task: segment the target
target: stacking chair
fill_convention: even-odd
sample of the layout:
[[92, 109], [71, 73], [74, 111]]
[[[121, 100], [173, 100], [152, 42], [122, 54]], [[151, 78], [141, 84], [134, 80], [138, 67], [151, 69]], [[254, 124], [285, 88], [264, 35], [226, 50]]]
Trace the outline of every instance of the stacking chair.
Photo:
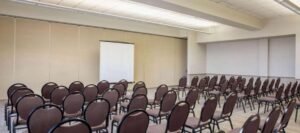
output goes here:
[[67, 118], [73, 118], [82, 116], [85, 100], [83, 95], [79, 92], [76, 92], [72, 93], [65, 97], [63, 101], [63, 107], [64, 117]]
[[133, 90], [132, 94], [128, 94], [127, 92], [127, 94], [124, 98], [124, 100], [130, 100], [131, 99], [133, 94], [137, 92], [135, 91], [139, 88], [143, 88], [141, 87], [146, 88], [146, 86], [144, 82], [143, 81], [139, 81], [133, 86]]
[[120, 83], [124, 85], [125, 89], [124, 88], [125, 92], [124, 90], [124, 95], [126, 95], [128, 87], [128, 83], [129, 84], [127, 80], [123, 79], [118, 82], [119, 83]]
[[125, 90], [126, 86], [122, 83], [118, 83], [114, 85], [113, 84], [113, 88], [117, 90], [119, 94], [119, 99], [118, 100], [119, 102], [123, 101], [124, 97], [125, 97], [125, 93], [126, 89]]
[[281, 108], [278, 106], [274, 108], [273, 109], [270, 114], [269, 114], [267, 118], [264, 122], [265, 123], [261, 122], [259, 129], [261, 132], [262, 133], [272, 133], [275, 127], [277, 121], [281, 112]]
[[92, 131], [90, 126], [86, 121], [79, 119], [68, 119], [70, 120], [65, 120], [59, 123], [52, 128], [49, 132], [50, 133], [91, 133]]
[[260, 116], [257, 114], [255, 115], [250, 116], [244, 124], [242, 128], [238, 128], [234, 129], [228, 133], [257, 133], [257, 132], [259, 128], [260, 120]]
[[69, 93], [68, 89], [64, 86], [58, 86], [51, 92], [50, 97], [50, 103], [52, 103], [61, 107], [63, 103], [64, 98], [65, 98]]
[[[117, 131], [117, 133], [146, 133], [147, 130], [149, 125], [149, 117], [147, 113], [143, 110], [135, 110], [125, 115], [119, 125]], [[112, 133], [114, 132], [112, 131], [111, 131]]]
[[226, 100], [226, 90], [228, 85], [228, 81], [226, 79], [224, 83], [223, 81], [223, 84], [220, 85], [220, 89], [218, 90], [214, 90], [209, 92], [209, 95], [213, 95], [217, 98], [219, 105], [220, 106], [221, 106], [220, 103], [220, 98], [222, 94]]
[[298, 85], [298, 81], [294, 82], [294, 83], [290, 91], [289, 99], [291, 99], [295, 97], [296, 97], [296, 90]]
[[88, 85], [84, 88], [83, 93], [85, 100], [85, 102], [86, 104], [96, 99], [98, 95], [98, 89], [96, 85], [92, 84]]
[[267, 93], [268, 91], [268, 94], [272, 94], [274, 91], [274, 89], [275, 79], [272, 79], [269, 85], [268, 89]]
[[51, 93], [58, 85], [56, 83], [52, 82], [49, 82], [44, 85], [43, 86], [41, 90], [41, 94], [44, 99], [46, 102], [50, 102], [50, 99]]
[[222, 75], [218, 84], [217, 85], [217, 86], [221, 86], [226, 80], [226, 76], [224, 75]]
[[294, 99], [290, 101], [288, 105], [284, 110], [282, 117], [279, 123], [276, 124], [274, 131], [277, 132], [285, 132], [285, 128], [287, 127], [291, 116], [293, 112], [295, 107], [296, 107], [296, 100]]
[[149, 105], [151, 109], [157, 107], [155, 106], [159, 106], [161, 102], [162, 97], [163, 99], [164, 94], [168, 92], [168, 86], [164, 84], [163, 84], [159, 86], [156, 90], [155, 94], [154, 99], [149, 99], [148, 101], [148, 105]]
[[160, 108], [158, 109], [153, 109], [147, 110], [147, 112], [154, 123], [159, 124], [157, 123], [161, 123], [161, 119], [164, 118], [166, 118], [170, 113], [172, 109], [175, 105], [176, 101], [176, 96], [177, 98], [176, 92], [171, 90], [164, 94], [163, 98], [162, 99], [160, 104]]
[[198, 99], [198, 104], [200, 101], [200, 96], [202, 93], [202, 97], [203, 95], [206, 100], [206, 95], [204, 95], [204, 91], [206, 86], [206, 79], [204, 78], [202, 78], [199, 83], [197, 87], [196, 87], [198, 90], [198, 96], [199, 94]]
[[263, 96], [267, 96], [267, 92], [268, 94], [267, 89], [267, 88], [269, 84], [269, 79], [266, 79], [263, 83], [261, 89], [261, 91], [259, 93], [259, 97]]
[[237, 80], [238, 85], [241, 81], [242, 83], [242, 76], [238, 76], [236, 82]]
[[217, 83], [218, 77], [219, 76], [213, 76], [210, 80], [207, 87], [204, 91], [205, 91], [207, 96], [209, 94], [209, 90], [210, 91], [214, 90]]
[[241, 82], [238, 83], [238, 87], [237, 91], [240, 92], [244, 91], [246, 82], [246, 79], [244, 78], [242, 78]]
[[182, 101], [178, 103], [177, 103], [173, 109], [172, 110], [169, 116], [166, 124], [154, 125], [149, 127], [147, 133], [165, 133], [174, 132], [172, 133], [184, 132], [184, 130], [183, 128], [189, 113], [189, 106], [187, 102]]
[[[138, 95], [145, 95], [143, 96], [147, 97], [147, 88], [144, 87], [140, 87], [136, 89], [134, 93], [133, 93], [131, 97], [134, 97]], [[121, 113], [121, 111], [125, 112], [127, 107], [128, 107], [128, 106], [130, 102], [126, 101], [125, 102], [121, 102], [120, 104], [120, 108], [119, 112]], [[148, 104], [148, 100], [147, 99], [147, 103], [146, 106]], [[129, 101], [131, 99], [130, 97]]]
[[205, 83], [205, 87], [208, 87], [208, 85], [210, 81], [210, 76], [205, 76], [204, 78], [206, 82]]
[[271, 104], [273, 106], [277, 104], [283, 106], [283, 102], [282, 104], [283, 100], [282, 95], [284, 87], [284, 84], [282, 84], [278, 89], [274, 98], [274, 96], [268, 96], [262, 97], [258, 99], [258, 112], [259, 114], [260, 106], [263, 103], [265, 103], [264, 114], [266, 111], [266, 107], [270, 105], [268, 104]]
[[276, 90], [278, 89], [281, 81], [281, 79], [282, 78], [278, 77], [275, 83], [275, 86], [274, 86]]
[[105, 91], [109, 89], [110, 85], [110, 83], [108, 81], [104, 80], [100, 81], [97, 85], [98, 91], [98, 95], [101, 96], [102, 96]]
[[195, 118], [195, 113], [194, 109], [196, 105], [195, 105], [197, 101], [199, 96], [198, 94], [198, 90], [195, 88], [190, 90], [189, 91], [187, 95], [185, 100], [189, 105], [189, 112], [192, 113]]
[[212, 132], [212, 130], [211, 125], [213, 116], [216, 109], [217, 103], [217, 99], [214, 97], [209, 97], [204, 104], [201, 111], [200, 118], [192, 117], [187, 118], [185, 125], [185, 132], [189, 132], [190, 131], [186, 130], [187, 128], [192, 130], [192, 133], [198, 132], [198, 131], [202, 132], [202, 130], [209, 128], [210, 132]]
[[199, 77], [198, 76], [194, 76], [191, 81], [191, 83], [189, 87], [189, 88], [193, 88], [197, 87], [199, 79]]
[[234, 107], [237, 101], [237, 94], [235, 93], [231, 93], [228, 97], [226, 101], [223, 106], [223, 108], [221, 112], [215, 112], [213, 118], [213, 131], [214, 133], [214, 128], [216, 124], [219, 131], [220, 130], [219, 125], [219, 123], [227, 121], [229, 121], [231, 128], [232, 129], [233, 129], [233, 125], [231, 119], [232, 114], [234, 109]]
[[98, 98], [90, 102], [84, 112], [84, 119], [91, 127], [92, 131], [100, 132], [103, 131], [109, 132], [107, 128], [109, 124], [109, 120], [110, 106], [109, 101], [106, 101], [108, 100], [102, 98]]
[[231, 76], [228, 81], [228, 86], [226, 87], [231, 88], [232, 88], [233, 85], [236, 81], [234, 76]]
[[185, 76], [183, 77], [181, 77], [179, 81], [179, 85], [171, 89], [173, 90], [177, 93], [178, 97], [179, 100], [180, 91], [182, 91], [182, 98], [185, 94], [186, 96], [186, 91], [185, 90], [187, 87], [187, 77]]
[[28, 94], [24, 96], [20, 98], [19, 98], [16, 104], [16, 111], [17, 115], [16, 116], [16, 120], [14, 121], [12, 121], [10, 128], [11, 126], [11, 129], [12, 133], [16, 133], [17, 128], [18, 129], [21, 129], [26, 128], [26, 124], [29, 116], [32, 111], [37, 107], [44, 105], [44, 99], [40, 96], [36, 94]]
[[118, 105], [118, 100], [120, 96], [118, 90], [114, 89], [108, 89], [105, 93], [104, 91], [103, 98], [106, 99], [108, 102], [109, 100], [110, 108], [110, 113], [111, 115], [115, 113], [115, 114], [117, 113]]
[[[251, 112], [252, 110], [252, 104], [254, 107], [253, 101], [250, 100], [252, 100], [251, 97], [251, 93], [253, 86], [250, 84], [252, 84], [250, 80], [248, 84], [246, 87], [243, 92], [238, 93], [238, 105], [242, 104], [242, 106], [245, 114], [246, 112], [245, 105], [246, 103], [248, 103], [250, 107]], [[244, 103], [245, 101], [245, 104]]]
[[[130, 102], [126, 108], [123, 108], [123, 111], [126, 112], [131, 112], [135, 110], [146, 110], [148, 102], [148, 100], [146, 96], [142, 94], [140, 94], [135, 96], [134, 96], [132, 100]], [[123, 114], [120, 113], [119, 115], [113, 116], [112, 125], [111, 129], [113, 132], [113, 127], [118, 125], [121, 121], [122, 119], [125, 115], [125, 113]]]
[[290, 97], [289, 93], [290, 95], [290, 91], [291, 89], [292, 83], [290, 82], [285, 89], [284, 92], [283, 98], [286, 103], [288, 103]]
[[35, 108], [35, 110], [31, 112], [27, 120], [28, 133], [48, 133], [48, 132], [50, 129], [61, 121], [63, 120], [63, 113], [59, 107], [55, 105], [49, 104], [45, 104], [47, 105], [38, 106], [40, 107]]
[[78, 81], [75, 81], [71, 83], [69, 87], [69, 91], [70, 93], [77, 92], [82, 92], [84, 88], [84, 86], [82, 82]]

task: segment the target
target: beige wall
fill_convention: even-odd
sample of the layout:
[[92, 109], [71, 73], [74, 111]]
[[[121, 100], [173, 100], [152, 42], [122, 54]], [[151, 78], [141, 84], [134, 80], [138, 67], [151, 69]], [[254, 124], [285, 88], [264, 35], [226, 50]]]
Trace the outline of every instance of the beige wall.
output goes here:
[[68, 85], [75, 80], [79, 80], [87, 84], [98, 82], [99, 66], [99, 40], [120, 41], [130, 42], [135, 44], [135, 81], [141, 80], [145, 81], [148, 87], [154, 87], [164, 83], [171, 85], [177, 84], [178, 80], [181, 76], [186, 75], [186, 69], [187, 41], [183, 39], [153, 35], [114, 30], [99, 28], [81, 26], [51, 22], [9, 17], [7, 16], [0, 16], [0, 99], [6, 98], [6, 91], [9, 86], [16, 82], [21, 82], [26, 84], [37, 93], [40, 93], [40, 89], [45, 82], [52, 81], [62, 85]]

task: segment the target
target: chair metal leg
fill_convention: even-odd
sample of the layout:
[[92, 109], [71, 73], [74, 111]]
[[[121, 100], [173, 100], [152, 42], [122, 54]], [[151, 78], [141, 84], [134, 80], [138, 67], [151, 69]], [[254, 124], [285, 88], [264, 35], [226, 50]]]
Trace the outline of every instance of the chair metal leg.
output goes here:
[[233, 125], [230, 117], [229, 116], [229, 120], [231, 128], [232, 129], [233, 129]]
[[295, 122], [297, 122], [298, 109], [298, 107], [296, 107], [296, 111], [295, 118]]
[[260, 104], [262, 103], [258, 102], [258, 113], [256, 114], [259, 114], [260, 108]]
[[245, 113], [246, 113], [245, 106], [243, 102], [243, 100], [241, 100], [242, 105], [244, 112]]

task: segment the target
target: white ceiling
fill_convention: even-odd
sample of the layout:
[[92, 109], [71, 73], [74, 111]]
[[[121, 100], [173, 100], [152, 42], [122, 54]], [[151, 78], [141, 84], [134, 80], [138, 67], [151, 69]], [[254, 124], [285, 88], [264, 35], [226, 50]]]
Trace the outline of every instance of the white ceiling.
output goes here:
[[[259, 18], [262, 19], [269, 19], [283, 16], [295, 14], [295, 13], [279, 4], [273, 0], [210, 0], [212, 1], [222, 5], [248, 14]], [[297, 2], [299, 5], [300, 1], [300, 0], [293, 0], [293, 2]]]

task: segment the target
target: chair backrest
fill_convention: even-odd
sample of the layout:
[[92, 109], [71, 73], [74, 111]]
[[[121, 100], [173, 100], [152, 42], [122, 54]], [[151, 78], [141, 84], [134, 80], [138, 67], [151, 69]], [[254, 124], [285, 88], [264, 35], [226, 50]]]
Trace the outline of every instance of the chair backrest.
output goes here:
[[146, 87], [145, 82], [141, 81], [139, 81], [136, 83], [135, 84], [133, 87], [133, 93], [137, 88], [142, 87]]
[[284, 110], [284, 113], [280, 122], [279, 129], [280, 130], [286, 127], [287, 127], [289, 121], [294, 109], [295, 109], [296, 105], [296, 100], [294, 99], [290, 101], [288, 105]]
[[110, 107], [109, 101], [103, 98], [98, 98], [100, 99], [96, 99], [90, 102], [85, 110], [84, 114], [84, 118], [89, 125], [93, 128], [94, 127], [102, 126], [104, 122], [105, 126], [106, 127], [107, 127], [109, 123], [109, 119]]
[[63, 109], [64, 113], [69, 114], [73, 114], [77, 113], [81, 111], [83, 111], [84, 104], [85, 100], [83, 95], [79, 92], [75, 92], [73, 93], [72, 93], [65, 97], [63, 103]]
[[221, 93], [225, 93], [227, 88], [228, 88], [228, 85], [230, 83], [226, 80], [221, 84], [220, 85], [220, 89]]
[[261, 83], [262, 85], [260, 77], [258, 78], [257, 79], [255, 83], [254, 89], [254, 93], [257, 95], [258, 94], [261, 87]]
[[75, 81], [71, 83], [69, 87], [69, 91], [70, 93], [77, 92], [82, 92], [84, 88], [84, 84], [82, 82], [78, 81]]
[[229, 80], [228, 79], [228, 83], [230, 86], [230, 88], [235, 81], [236, 81], [234, 76], [231, 76]]
[[194, 108], [198, 98], [199, 94], [198, 95], [198, 90], [194, 88], [194, 89], [189, 90], [188, 94], [187, 95], [185, 100], [189, 105], [192, 110]]
[[187, 102], [182, 101], [178, 103], [173, 107], [173, 108], [169, 116], [168, 115], [167, 127], [165, 132], [182, 132], [182, 129], [188, 117], [189, 111], [189, 106]]
[[224, 83], [226, 79], [226, 77], [227, 76], [223, 75], [220, 77], [219, 84], [219, 85]]
[[269, 91], [273, 91], [275, 82], [275, 79], [272, 79], [269, 85], [269, 88], [268, 86]]
[[199, 91], [203, 91], [204, 90], [206, 86], [206, 82], [207, 82], [205, 78], [202, 78], [199, 83], [198, 85]]
[[276, 90], [279, 86], [281, 81], [281, 79], [282, 78], [278, 77], [275, 84], [275, 85]]
[[48, 133], [48, 132], [52, 127], [60, 122], [63, 118], [63, 114], [59, 107], [55, 105], [47, 104], [46, 105], [40, 106], [34, 109], [35, 110], [31, 112], [27, 121], [28, 132], [31, 133]]
[[31, 89], [27, 88], [20, 88], [18, 89], [17, 89], [12, 93], [10, 97], [12, 98], [10, 98], [11, 100], [11, 104], [12, 106], [11, 105], [12, 108], [15, 107], [18, 100], [20, 98], [28, 94], [33, 94], [34, 93]]
[[298, 85], [298, 81], [296, 81], [293, 85], [290, 92], [291, 92], [291, 96], [294, 96], [296, 91], [296, 89]]
[[210, 77], [209, 76], [205, 76], [204, 78], [206, 82], [205, 83], [205, 87], [208, 87], [210, 81]]
[[292, 83], [290, 81], [289, 83], [286, 87], [284, 91], [284, 98], [288, 98], [289, 96], [290, 91]]
[[115, 106], [116, 108], [116, 106], [118, 102], [119, 97], [119, 93], [118, 90], [114, 89], [109, 89], [103, 94], [103, 98], [109, 101], [110, 105], [110, 107], [112, 110]]
[[133, 92], [132, 97], [133, 97], [137, 95], [142, 94], [146, 96], [147, 96], [147, 88], [145, 87], [140, 87], [138, 88]]
[[59, 86], [57, 87], [51, 92], [50, 101], [52, 103], [58, 105], [62, 105], [64, 99], [69, 93], [68, 89], [66, 88], [68, 87], [63, 86]]
[[225, 103], [224, 104], [222, 111], [222, 116], [231, 116], [237, 101], [238, 96], [237, 95], [236, 93], [233, 93], [229, 94], [229, 95]]
[[27, 86], [25, 84], [21, 83], [16, 83], [12, 85], [8, 88], [7, 93], [8, 102], [10, 105], [10, 97], [15, 90], [18, 89], [23, 88], [27, 88]]
[[162, 97], [163, 99], [164, 94], [168, 92], [168, 86], [164, 84], [160, 85], [156, 90], [154, 100], [157, 101], [161, 101]]
[[43, 86], [41, 90], [41, 94], [43, 98], [44, 97], [46, 99], [50, 99], [51, 93], [58, 85], [56, 83], [52, 82], [49, 82], [44, 85]]
[[242, 90], [246, 89], [245, 88], [246, 80], [246, 78], [242, 78], [242, 80], [239, 84], [238, 87]]
[[212, 120], [210, 119], [212, 119], [217, 106], [217, 98], [213, 96], [211, 97], [210, 97], [205, 101], [204, 105], [201, 110], [201, 113], [199, 121], [198, 125], [199, 124], [201, 123], [199, 122], [208, 122]]
[[125, 94], [127, 92], [128, 84], [129, 84], [127, 80], [123, 79], [118, 82], [122, 84], [123, 84], [125, 88]]
[[265, 121], [264, 125], [262, 129], [262, 133], [272, 133], [276, 124], [277, 121], [281, 112], [281, 108], [279, 107], [275, 107], [268, 116], [266, 120]]
[[179, 85], [177, 86], [182, 87], [186, 87], [187, 85], [187, 77], [185, 76], [183, 77], [181, 77], [179, 81]]
[[242, 128], [240, 133], [257, 133], [257, 132], [259, 128], [260, 121], [260, 117], [257, 113], [257, 115], [254, 115], [250, 116], [244, 124]]
[[109, 89], [110, 85], [110, 83], [108, 81], [104, 80], [100, 81], [97, 85], [98, 90], [98, 94], [101, 95], [107, 90]]
[[277, 100], [281, 100], [282, 99], [282, 95], [284, 88], [284, 84], [282, 84], [278, 89], [275, 95], [275, 96]]
[[198, 76], [194, 76], [191, 81], [191, 87], [197, 87], [199, 79], [199, 77]]
[[149, 125], [149, 115], [143, 110], [135, 110], [131, 112], [130, 112], [124, 116], [118, 127], [117, 132], [118, 133], [146, 133], [147, 130]]
[[215, 86], [217, 82], [218, 78], [218, 76], [216, 75], [212, 77], [211, 80], [210, 80], [208, 85], [209, 89], [213, 89]]
[[49, 132], [50, 133], [92, 133], [91, 127], [90, 126], [86, 121], [79, 119], [68, 119], [70, 120], [65, 120], [59, 123], [52, 128]]
[[242, 76], [238, 76], [237, 79], [238, 85], [241, 81], [242, 83]]
[[125, 90], [126, 92], [124, 84], [120, 83], [118, 83], [114, 85], [113, 88], [117, 90], [119, 93], [120, 97], [124, 96], [125, 94]]
[[263, 83], [263, 84], [261, 88], [262, 92], [265, 93], [267, 92], [267, 88], [269, 83], [269, 79], [266, 79]]
[[247, 89], [251, 89], [252, 90], [253, 89], [253, 85], [254, 79], [255, 78], [251, 77], [248, 82], [247, 87]]
[[18, 124], [20, 119], [25, 120], [25, 122], [28, 118], [31, 112], [37, 107], [44, 105], [44, 99], [40, 96], [36, 94], [28, 94], [18, 99], [16, 105], [17, 119], [16, 123]]
[[139, 110], [137, 109], [141, 110], [145, 110], [147, 107], [148, 103], [148, 99], [146, 95], [140, 94], [135, 96], [131, 99], [131, 100], [128, 106], [127, 107], [128, 112], [134, 111], [135, 110]]
[[90, 102], [97, 98], [98, 93], [98, 89], [96, 85], [92, 84], [88, 85], [84, 88], [83, 93], [84, 97], [86, 102]]
[[170, 112], [175, 105], [177, 97], [176, 92], [171, 90], [166, 93], [164, 95], [161, 102], [160, 107], [160, 112]]

